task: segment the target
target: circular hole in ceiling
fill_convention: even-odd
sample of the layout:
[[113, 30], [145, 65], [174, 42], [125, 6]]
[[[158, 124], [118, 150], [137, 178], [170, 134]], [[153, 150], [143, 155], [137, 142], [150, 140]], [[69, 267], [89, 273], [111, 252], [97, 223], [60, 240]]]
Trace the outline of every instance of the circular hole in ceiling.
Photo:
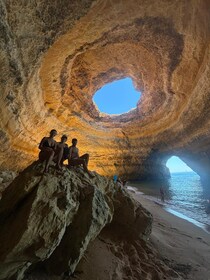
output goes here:
[[141, 93], [136, 90], [133, 85], [131, 78], [125, 78], [120, 80], [119, 80], [105, 85], [94, 94], [93, 99], [94, 102], [98, 108], [100, 112], [108, 114], [121, 114], [126, 113], [131, 110], [136, 108], [138, 102], [141, 96]]

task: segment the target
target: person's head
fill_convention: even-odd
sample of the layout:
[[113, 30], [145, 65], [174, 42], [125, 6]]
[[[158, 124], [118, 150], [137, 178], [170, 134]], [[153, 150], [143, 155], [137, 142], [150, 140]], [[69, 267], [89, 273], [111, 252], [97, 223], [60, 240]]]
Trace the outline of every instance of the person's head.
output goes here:
[[62, 135], [61, 140], [62, 143], [65, 143], [67, 140], [67, 136], [66, 135]]
[[52, 138], [56, 136], [57, 135], [57, 131], [54, 129], [53, 128], [50, 132], [50, 137], [52, 137]]
[[72, 145], [75, 146], [77, 145], [77, 140], [78, 139], [74, 138], [72, 140]]

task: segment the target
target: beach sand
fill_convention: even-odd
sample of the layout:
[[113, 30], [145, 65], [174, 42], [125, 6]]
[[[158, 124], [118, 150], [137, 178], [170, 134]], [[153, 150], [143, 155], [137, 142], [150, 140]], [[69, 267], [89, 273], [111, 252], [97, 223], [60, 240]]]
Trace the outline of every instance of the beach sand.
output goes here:
[[140, 202], [144, 207], [152, 213], [154, 219], [152, 232], [150, 240], [159, 253], [166, 264], [167, 264], [176, 271], [181, 273], [181, 274], [184, 279], [201, 280], [210, 280], [210, 234], [195, 225], [168, 212], [160, 205], [146, 198], [142, 194], [138, 194], [138, 192], [130, 192], [134, 198]]
[[84, 280], [181, 280], [185, 279], [198, 280], [210, 280], [210, 234], [195, 225], [168, 212], [160, 205], [148, 199], [143, 195], [137, 192], [130, 190], [130, 194], [152, 213], [154, 219], [152, 232], [150, 238], [147, 243], [137, 242], [132, 242], [132, 239], [122, 240], [118, 239], [119, 231], [113, 232], [109, 232], [109, 230], [103, 230], [100, 235], [90, 245], [74, 274], [73, 279]]

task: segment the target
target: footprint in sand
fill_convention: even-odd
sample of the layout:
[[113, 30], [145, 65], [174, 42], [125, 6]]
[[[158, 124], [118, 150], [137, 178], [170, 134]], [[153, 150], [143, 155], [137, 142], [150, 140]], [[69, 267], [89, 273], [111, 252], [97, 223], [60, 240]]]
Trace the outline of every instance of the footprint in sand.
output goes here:
[[201, 241], [201, 242], [209, 246], [210, 245], [201, 238], [202, 237], [200, 237], [195, 238]]

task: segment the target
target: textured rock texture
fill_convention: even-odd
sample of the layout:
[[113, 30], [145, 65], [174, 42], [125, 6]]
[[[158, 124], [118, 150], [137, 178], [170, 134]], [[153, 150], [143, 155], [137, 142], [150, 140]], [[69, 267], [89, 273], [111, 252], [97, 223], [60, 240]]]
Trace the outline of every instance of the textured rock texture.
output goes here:
[[[167, 175], [165, 163], [170, 156], [177, 155], [182, 159], [204, 179], [207, 179], [210, 166], [210, 78], [210, 4], [208, 0], [169, 1], [143, 0], [116, 0], [46, 1], [0, 0], [0, 47], [0, 63], [1, 67], [0, 88], [1, 92], [0, 101], [0, 131], [1, 147], [0, 160], [2, 168], [19, 169], [24, 167], [37, 156], [38, 151], [37, 146], [41, 138], [47, 134], [50, 129], [55, 128], [60, 132], [79, 139], [81, 150], [91, 154], [91, 167], [102, 174], [110, 175], [116, 173], [126, 175], [131, 178], [160, 177]], [[142, 92], [142, 97], [136, 108], [128, 113], [116, 116], [111, 116], [100, 113], [92, 99], [95, 92], [105, 84], [124, 77], [131, 77], [136, 88]], [[152, 157], [155, 149], [158, 157]]]
[[62, 174], [51, 168], [49, 174], [42, 175], [43, 166], [39, 162], [35, 162], [21, 173], [15, 179], [6, 189], [3, 193], [0, 202], [0, 279], [22, 279], [27, 271], [26, 279], [34, 274], [30, 270], [40, 271], [40, 267], [44, 268], [45, 275], [52, 275], [61, 277], [64, 275], [70, 275], [74, 272], [77, 265], [86, 250], [89, 243], [97, 237], [102, 229], [106, 226], [110, 229], [120, 228], [120, 235], [127, 236], [133, 240], [143, 240], [147, 239], [150, 233], [152, 220], [151, 214], [138, 203], [134, 201], [126, 191], [119, 188], [110, 180], [97, 174], [97, 172], [92, 180], [80, 167], [70, 170], [64, 167]]

